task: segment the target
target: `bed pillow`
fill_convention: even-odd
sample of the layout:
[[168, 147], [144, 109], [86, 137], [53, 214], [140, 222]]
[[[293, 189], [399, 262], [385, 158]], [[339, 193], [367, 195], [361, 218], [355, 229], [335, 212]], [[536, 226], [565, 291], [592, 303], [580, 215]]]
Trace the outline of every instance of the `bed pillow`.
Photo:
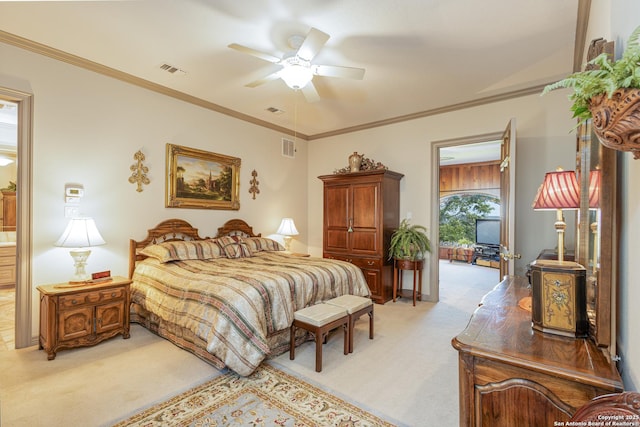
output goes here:
[[237, 236], [223, 236], [215, 239], [226, 257], [231, 259], [238, 258], [251, 257], [252, 253], [248, 245], [243, 241], [241, 237]]
[[187, 241], [174, 241], [164, 242], [146, 247], [140, 251], [140, 254], [158, 259], [162, 263], [179, 260], [204, 260], [218, 258], [222, 257], [226, 255], [218, 244], [214, 240], [208, 239], [209, 240]]
[[246, 237], [242, 239], [247, 245], [253, 253], [263, 251], [284, 251], [285, 249], [280, 243], [272, 239], [260, 237]]

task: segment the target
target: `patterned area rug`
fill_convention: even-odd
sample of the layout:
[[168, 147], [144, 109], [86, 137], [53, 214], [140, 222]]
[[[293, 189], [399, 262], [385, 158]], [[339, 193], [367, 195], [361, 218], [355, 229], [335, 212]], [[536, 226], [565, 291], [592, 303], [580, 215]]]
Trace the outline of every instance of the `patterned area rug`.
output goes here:
[[234, 373], [227, 373], [117, 424], [113, 427], [136, 426], [254, 426], [271, 425], [300, 427], [305, 426], [391, 426], [393, 425], [318, 388], [306, 383], [267, 364], [263, 363], [253, 374], [247, 377], [242, 377]]

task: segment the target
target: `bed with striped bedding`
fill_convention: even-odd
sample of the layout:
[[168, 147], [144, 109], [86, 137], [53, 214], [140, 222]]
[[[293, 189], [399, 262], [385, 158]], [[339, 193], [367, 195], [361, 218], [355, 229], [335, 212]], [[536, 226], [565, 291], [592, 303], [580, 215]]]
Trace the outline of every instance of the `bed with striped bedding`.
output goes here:
[[[353, 264], [341, 261], [314, 257], [301, 257], [285, 252], [277, 242], [243, 232], [209, 239], [180, 240], [188, 235], [173, 232], [171, 239], [162, 241], [153, 240], [149, 245], [131, 243], [134, 265], [129, 269], [133, 282], [131, 287], [132, 319], [179, 346], [190, 351], [221, 369], [227, 367], [241, 375], [250, 375], [263, 360], [288, 351], [289, 328], [293, 320], [293, 313], [301, 308], [345, 294], [369, 296], [370, 292], [361, 270]], [[298, 339], [298, 344], [307, 338], [302, 334]]]

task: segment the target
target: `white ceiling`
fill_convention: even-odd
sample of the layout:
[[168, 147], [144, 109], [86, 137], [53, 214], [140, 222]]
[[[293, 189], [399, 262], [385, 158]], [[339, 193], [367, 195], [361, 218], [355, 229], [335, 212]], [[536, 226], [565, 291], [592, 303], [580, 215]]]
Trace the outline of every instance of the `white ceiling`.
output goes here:
[[[0, 41], [21, 45], [36, 51], [43, 50], [34, 42], [56, 49], [45, 54], [56, 56], [68, 54], [106, 66], [125, 73], [203, 100], [207, 107], [285, 131], [296, 131], [300, 137], [310, 139], [429, 114], [474, 103], [540, 90], [541, 85], [557, 80], [573, 71], [578, 19], [579, 0], [264, 0], [127, 0], [121, 1], [94, 1], [0, 2]], [[244, 85], [279, 69], [273, 64], [228, 48], [230, 43], [237, 43], [281, 57], [286, 49], [287, 39], [294, 34], [305, 35], [312, 26], [331, 36], [312, 63], [366, 68], [363, 81], [316, 76], [313, 80], [321, 97], [321, 101], [310, 103], [278, 79], [252, 89]], [[161, 64], [169, 64], [186, 72], [170, 74], [160, 69]], [[266, 110], [273, 106], [285, 113], [275, 115]]]

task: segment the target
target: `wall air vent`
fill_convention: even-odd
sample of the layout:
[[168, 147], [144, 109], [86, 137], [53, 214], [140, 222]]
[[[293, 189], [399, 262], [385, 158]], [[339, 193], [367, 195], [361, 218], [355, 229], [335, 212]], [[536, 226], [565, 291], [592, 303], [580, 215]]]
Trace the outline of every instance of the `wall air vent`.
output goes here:
[[284, 157], [295, 158], [295, 141], [290, 139], [284, 138], [282, 138], [282, 154]]
[[161, 69], [171, 74], [178, 75], [186, 75], [186, 71], [183, 70], [177, 67], [165, 63], [160, 66], [160, 70]]

